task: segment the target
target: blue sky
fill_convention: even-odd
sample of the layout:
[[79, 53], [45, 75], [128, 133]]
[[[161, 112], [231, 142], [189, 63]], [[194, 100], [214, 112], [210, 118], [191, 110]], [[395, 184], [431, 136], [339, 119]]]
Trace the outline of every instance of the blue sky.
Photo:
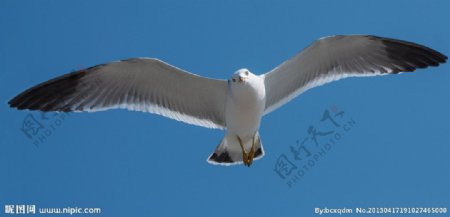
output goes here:
[[[450, 55], [449, 1], [224, 1], [9, 1], [0, 1], [0, 87], [1, 137], [0, 168], [0, 207], [10, 204], [34, 204], [38, 207], [101, 207], [103, 216], [314, 216], [314, 208], [399, 207], [447, 207], [450, 203], [450, 157], [450, 113], [450, 65], [398, 75], [369, 78], [350, 78], [310, 90], [280, 109], [263, 118], [260, 133], [267, 155], [250, 167], [220, 167], [207, 164], [205, 160], [221, 139], [224, 132], [184, 124], [155, 115], [117, 110], [95, 113], [75, 113], [67, 116], [14, 110], [7, 107], [7, 101], [25, 89], [64, 73], [105, 62], [133, 57], [155, 57], [199, 75], [217, 78], [228, 78], [235, 70], [245, 67], [258, 75], [268, 71], [304, 48], [317, 38], [338, 34], [370, 34], [401, 39], [422, 44]], [[274, 170], [278, 159], [284, 155], [297, 167], [291, 174], [298, 173], [307, 160], [295, 161], [289, 148], [308, 136], [307, 129], [311, 126], [344, 134], [323, 157], [307, 170], [295, 184], [288, 186], [289, 177], [283, 179]], [[355, 124], [347, 131], [320, 121], [324, 112], [330, 110], [345, 112], [337, 121], [353, 120]], [[21, 130], [25, 121], [31, 121], [41, 127], [36, 134]], [[331, 137], [324, 136], [318, 146], [309, 146], [314, 155]]]

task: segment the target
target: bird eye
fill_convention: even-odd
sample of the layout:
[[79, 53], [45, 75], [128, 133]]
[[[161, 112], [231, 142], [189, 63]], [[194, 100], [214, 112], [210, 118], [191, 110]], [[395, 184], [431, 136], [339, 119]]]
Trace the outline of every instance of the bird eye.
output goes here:
[[247, 71], [245, 71], [245, 73], [248, 77], [249, 72]]
[[231, 80], [234, 82], [237, 80], [234, 78]]

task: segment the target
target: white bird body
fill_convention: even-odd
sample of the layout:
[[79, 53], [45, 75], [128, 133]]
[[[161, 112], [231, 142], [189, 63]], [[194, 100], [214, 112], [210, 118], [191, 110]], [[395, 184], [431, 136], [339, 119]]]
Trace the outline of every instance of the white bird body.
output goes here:
[[[242, 69], [237, 71], [233, 77], [229, 82], [225, 113], [225, 117], [227, 129], [225, 137], [226, 138], [228, 147], [230, 152], [236, 152], [237, 157], [240, 157], [241, 153], [241, 148], [237, 136], [239, 136], [243, 143], [246, 151], [250, 151], [252, 140], [259, 128], [262, 116], [263, 116], [265, 107], [265, 95], [264, 80], [259, 76], [252, 74], [246, 69]], [[239, 81], [241, 77], [244, 81]]]
[[223, 165], [244, 164], [248, 166], [256, 159], [263, 158], [264, 152], [258, 130], [263, 116], [275, 110], [309, 89], [347, 77], [361, 77], [411, 72], [419, 68], [438, 65], [447, 61], [446, 56], [430, 48], [414, 43], [400, 40], [367, 35], [338, 35], [321, 38], [293, 57], [266, 73], [258, 76], [245, 69], [237, 70], [230, 80], [207, 78], [193, 74], [154, 58], [135, 58], [103, 64], [74, 72], [49, 80], [26, 90], [9, 101], [10, 106], [19, 109], [72, 112], [73, 111], [101, 111], [114, 108], [123, 108], [157, 114], [190, 124], [211, 128], [227, 130], [224, 137], [215, 150], [208, 158], [209, 163]]

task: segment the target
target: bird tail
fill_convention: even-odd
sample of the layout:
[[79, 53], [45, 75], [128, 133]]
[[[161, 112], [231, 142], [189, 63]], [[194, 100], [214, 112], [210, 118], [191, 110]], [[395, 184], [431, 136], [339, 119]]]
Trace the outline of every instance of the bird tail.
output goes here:
[[[243, 163], [242, 154], [242, 150], [236, 136], [232, 136], [227, 134], [221, 141], [212, 154], [208, 157], [207, 162], [211, 164], [218, 165], [228, 166], [235, 165]], [[260, 137], [259, 132], [256, 132], [255, 139], [255, 149], [254, 160], [261, 159], [264, 155], [264, 150], [261, 141]], [[251, 146], [251, 138], [248, 145]]]

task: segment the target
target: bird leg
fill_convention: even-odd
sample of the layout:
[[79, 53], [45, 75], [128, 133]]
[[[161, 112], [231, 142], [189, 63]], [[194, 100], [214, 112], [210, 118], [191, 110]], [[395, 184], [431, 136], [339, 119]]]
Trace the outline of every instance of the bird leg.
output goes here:
[[242, 150], [243, 161], [244, 165], [246, 165], [247, 167], [248, 163], [247, 165], [248, 160], [248, 156], [245, 150], [244, 146], [240, 137], [238, 135], [237, 137], [238, 141]]
[[250, 166], [250, 164], [248, 162], [248, 156], [245, 150], [244, 146], [240, 137], [238, 135], [237, 137], [238, 141], [242, 150], [243, 162], [245, 166]]
[[241, 147], [243, 156], [243, 161], [244, 165], [249, 167], [252, 164], [255, 152], [254, 143], [254, 136], [252, 139], [252, 144], [251, 149], [249, 153], [246, 152], [244, 146], [240, 137], [238, 135], [237, 138]]
[[254, 158], [255, 150], [255, 144], [254, 135], [252, 138], [252, 145], [249, 153], [248, 154], [248, 165], [249, 167], [252, 163]]

